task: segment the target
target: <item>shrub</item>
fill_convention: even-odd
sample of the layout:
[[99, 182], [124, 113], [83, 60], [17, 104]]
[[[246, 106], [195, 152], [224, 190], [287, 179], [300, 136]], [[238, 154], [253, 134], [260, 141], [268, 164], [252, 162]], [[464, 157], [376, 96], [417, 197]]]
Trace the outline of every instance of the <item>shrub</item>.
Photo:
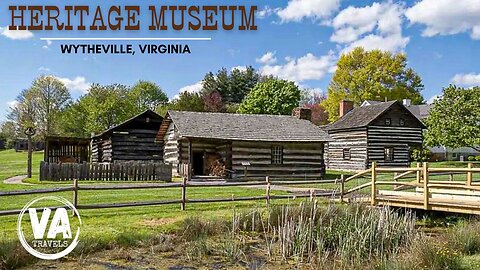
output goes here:
[[218, 235], [227, 231], [229, 227], [226, 221], [217, 219], [213, 220], [207, 220], [201, 219], [197, 217], [187, 217], [184, 221], [181, 231], [183, 239], [187, 241], [193, 241], [200, 238], [216, 235]]
[[468, 156], [467, 160], [470, 161], [475, 161], [475, 156]]
[[476, 254], [480, 252], [480, 222], [476, 221], [478, 222], [474, 222], [464, 223], [459, 225], [451, 230], [447, 235], [448, 241], [451, 247], [460, 252], [464, 254], [471, 255]]
[[427, 149], [417, 148], [413, 148], [411, 154], [411, 158], [413, 161], [420, 162], [424, 162], [429, 160], [431, 156], [431, 152]]
[[448, 246], [448, 242], [435, 241], [435, 240], [425, 236], [421, 236], [412, 241], [408, 248], [400, 255], [385, 264], [383, 269], [394, 270], [418, 270], [422, 269], [437, 270], [446, 270], [444, 269], [453, 270], [462, 269], [461, 258], [457, 251], [454, 250]]
[[477, 161], [480, 161], [480, 155], [479, 155], [475, 157], [476, 162]]

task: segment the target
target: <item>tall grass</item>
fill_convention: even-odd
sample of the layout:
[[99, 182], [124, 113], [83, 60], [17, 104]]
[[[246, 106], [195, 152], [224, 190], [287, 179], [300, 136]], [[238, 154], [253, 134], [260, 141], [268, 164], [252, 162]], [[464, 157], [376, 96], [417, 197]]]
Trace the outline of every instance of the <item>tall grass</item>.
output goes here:
[[279, 255], [284, 261], [292, 259], [299, 262], [307, 262], [319, 264], [323, 264], [326, 259], [342, 261], [344, 265], [357, 265], [373, 261], [384, 261], [397, 253], [400, 248], [405, 246], [416, 236], [415, 219], [409, 212], [402, 214], [387, 208], [371, 208], [359, 205], [341, 206], [331, 204], [326, 207], [318, 207], [316, 203], [307, 202], [299, 205], [286, 205], [274, 206], [262, 213], [258, 210], [236, 214], [234, 220], [234, 227], [244, 230], [252, 229], [256, 231], [263, 230], [265, 243], [268, 253], [272, 256]]

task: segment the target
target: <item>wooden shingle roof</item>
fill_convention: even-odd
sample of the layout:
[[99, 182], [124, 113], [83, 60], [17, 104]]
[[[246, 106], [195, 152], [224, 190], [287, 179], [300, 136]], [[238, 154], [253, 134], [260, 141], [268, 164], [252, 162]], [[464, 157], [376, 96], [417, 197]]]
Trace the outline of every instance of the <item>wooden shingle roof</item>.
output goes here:
[[278, 115], [238, 114], [176, 111], [168, 111], [161, 126], [157, 137], [157, 141], [163, 140], [167, 127], [172, 121], [179, 132], [180, 136], [190, 138], [201, 138], [231, 140], [256, 141], [303, 142], [323, 142], [331, 140], [329, 135], [317, 126], [307, 120], [303, 120], [290, 116]]
[[[398, 104], [405, 109], [406, 112], [411, 113], [411, 112], [403, 106], [400, 102], [396, 101], [390, 101], [386, 102], [381, 102], [374, 104], [366, 106], [357, 107], [352, 110], [339, 119], [335, 122], [323, 127], [326, 130], [331, 131], [349, 129], [365, 127], [380, 116], [395, 104]], [[413, 116], [418, 119], [414, 114]]]

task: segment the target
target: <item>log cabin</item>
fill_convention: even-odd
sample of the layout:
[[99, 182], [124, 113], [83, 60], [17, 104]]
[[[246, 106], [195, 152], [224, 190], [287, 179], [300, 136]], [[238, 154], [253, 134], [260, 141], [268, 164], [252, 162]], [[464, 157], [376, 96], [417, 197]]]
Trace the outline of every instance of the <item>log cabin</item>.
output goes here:
[[240, 114], [168, 111], [160, 127], [156, 140], [164, 145], [164, 162], [172, 165], [173, 175], [191, 178], [207, 178], [211, 176], [223, 179], [253, 180], [264, 179], [266, 175], [272, 178], [287, 179], [323, 178], [325, 173], [324, 154], [324, 145], [329, 139], [328, 134], [311, 122], [311, 111], [306, 108], [296, 108], [291, 115], [274, 115]]
[[154, 142], [158, 131], [163, 118], [156, 113], [150, 110], [146, 111], [135, 116], [118, 125], [110, 128], [100, 134], [92, 136], [91, 159], [92, 162], [107, 162], [111, 163], [125, 161], [163, 161], [163, 145]]
[[365, 102], [360, 106], [355, 108], [352, 101], [341, 101], [340, 106], [340, 119], [324, 127], [332, 139], [326, 148], [326, 165], [328, 169], [349, 170], [361, 170], [370, 168], [372, 161], [376, 161], [378, 166], [409, 166], [411, 148], [422, 147], [423, 141], [422, 131], [426, 127], [416, 116], [401, 103], [397, 101], [381, 102]]

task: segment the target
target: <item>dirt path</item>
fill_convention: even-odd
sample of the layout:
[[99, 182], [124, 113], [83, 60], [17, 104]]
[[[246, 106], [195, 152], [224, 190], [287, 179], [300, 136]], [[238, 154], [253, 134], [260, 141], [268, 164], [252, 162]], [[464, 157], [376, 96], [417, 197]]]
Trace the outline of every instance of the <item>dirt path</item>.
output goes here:
[[5, 184], [9, 184], [26, 185], [33, 185], [35, 184], [25, 183], [22, 181], [28, 176], [24, 175], [18, 175], [20, 176], [15, 176], [7, 179], [5, 180], [4, 181]]

